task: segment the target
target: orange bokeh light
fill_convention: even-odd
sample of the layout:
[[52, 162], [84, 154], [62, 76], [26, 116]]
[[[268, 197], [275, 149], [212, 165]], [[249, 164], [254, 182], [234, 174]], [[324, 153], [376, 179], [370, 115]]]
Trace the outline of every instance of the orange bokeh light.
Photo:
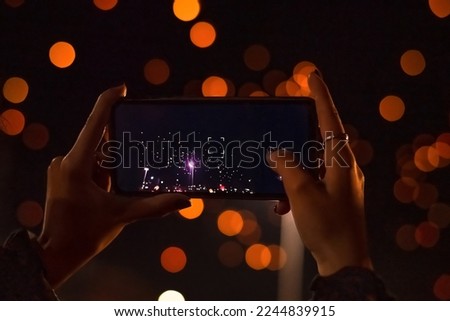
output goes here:
[[38, 150], [44, 148], [47, 144], [49, 140], [49, 133], [47, 127], [41, 124], [35, 123], [29, 125], [25, 128], [23, 132], [22, 139], [24, 143], [29, 149], [34, 150]]
[[285, 250], [281, 247], [278, 245], [271, 245], [267, 247], [270, 251], [271, 255], [271, 259], [269, 264], [266, 268], [272, 271], [276, 271], [281, 269], [286, 265], [287, 261], [287, 254]]
[[191, 21], [195, 19], [199, 14], [201, 9], [200, 2], [197, 0], [174, 0], [173, 7], [173, 11], [175, 16], [179, 19], [183, 21]]
[[379, 111], [381, 116], [386, 120], [392, 122], [396, 121], [400, 119], [401, 119], [404, 114], [405, 110], [405, 105], [401, 98], [398, 97], [393, 95], [389, 95], [382, 99], [379, 105]]
[[118, 1], [119, 0], [93, 0], [94, 5], [99, 9], [105, 11], [111, 10], [112, 9], [117, 5]]
[[418, 193], [419, 184], [413, 179], [408, 177], [403, 177], [399, 179], [398, 179], [394, 185], [394, 195], [398, 201], [402, 202], [403, 203], [409, 203], [411, 202], [417, 197]]
[[145, 64], [144, 69], [144, 75], [146, 80], [150, 83], [154, 85], [160, 85], [166, 82], [170, 75], [170, 70], [169, 66], [165, 60], [156, 58], [150, 60]]
[[428, 211], [428, 212], [427, 216], [429, 221], [435, 224], [440, 228], [445, 228], [449, 226], [450, 222], [450, 207], [448, 204], [442, 203], [436, 203], [432, 205], [431, 205]]
[[440, 157], [447, 159], [450, 159], [450, 133], [444, 133], [440, 135], [439, 135], [436, 141], [435, 147]]
[[429, 146], [422, 146], [415, 151], [414, 158], [414, 162], [417, 168], [422, 171], [425, 172], [430, 172], [434, 170], [438, 167], [439, 163], [439, 155], [435, 149]]
[[396, 243], [402, 250], [407, 251], [411, 251], [415, 250], [418, 246], [415, 236], [416, 227], [413, 225], [407, 224], [402, 226], [398, 229], [398, 230], [396, 234]]
[[4, 83], [3, 90], [3, 94], [6, 100], [7, 99], [9, 102], [14, 103], [19, 103], [23, 102], [26, 98], [28, 94], [29, 90], [29, 86], [25, 80], [19, 77], [11, 77]]
[[425, 70], [426, 64], [425, 59], [421, 52], [417, 50], [408, 50], [401, 56], [400, 63], [402, 69], [407, 75], [412, 76], [416, 76], [420, 74]]
[[13, 8], [16, 8], [24, 4], [25, 1], [23, 0], [5, 0], [5, 4]]
[[218, 228], [223, 235], [232, 236], [239, 234], [244, 226], [244, 222], [242, 217], [240, 213], [234, 210], [225, 210], [218, 216], [217, 223]]
[[191, 206], [187, 208], [179, 210], [180, 215], [188, 219], [194, 219], [200, 216], [202, 213], [204, 209], [204, 203], [202, 199], [198, 198], [191, 198], [190, 201], [191, 202]]
[[244, 53], [244, 61], [247, 67], [252, 70], [256, 71], [260, 71], [266, 68], [270, 61], [270, 53], [267, 48], [259, 44], [255, 44], [247, 48]]
[[439, 239], [440, 234], [438, 226], [431, 222], [422, 222], [416, 229], [415, 234], [415, 238], [417, 243], [421, 246], [426, 248], [430, 248], [434, 246], [435, 246]]
[[16, 216], [18, 220], [21, 225], [27, 228], [32, 228], [37, 226], [43, 221], [44, 214], [43, 210], [40, 204], [34, 201], [28, 200], [21, 203], [17, 209]]
[[179, 247], [172, 246], [165, 249], [161, 254], [160, 260], [163, 268], [167, 271], [172, 273], [176, 273], [181, 271], [185, 267], [187, 262], [187, 258], [185, 252]]
[[60, 41], [51, 46], [49, 53], [49, 57], [52, 64], [59, 68], [66, 68], [72, 65], [76, 57], [76, 53], [74, 48], [69, 42]]
[[256, 270], [260, 270], [264, 269], [268, 267], [271, 261], [271, 253], [270, 249], [266, 246], [262, 244], [254, 244], [248, 248], [245, 254], [245, 258], [246, 262], [252, 269]]
[[448, 0], [429, 0], [428, 2], [431, 10], [436, 16], [440, 18], [444, 18], [450, 15], [450, 1]]
[[202, 92], [203, 96], [208, 97], [224, 97], [226, 96], [228, 92], [228, 88], [226, 80], [220, 77], [216, 76], [209, 76], [202, 84]]
[[241, 245], [234, 241], [227, 241], [221, 245], [218, 251], [218, 255], [220, 262], [224, 265], [228, 267], [236, 267], [240, 265], [243, 261], [244, 255], [244, 251]]
[[437, 188], [433, 185], [429, 183], [421, 183], [418, 188], [418, 192], [414, 200], [415, 204], [419, 207], [423, 209], [427, 209], [431, 207], [431, 205], [435, 203], [437, 201], [439, 193], [438, 192]]
[[433, 288], [433, 292], [436, 298], [440, 300], [450, 300], [450, 275], [448, 274], [443, 274], [438, 278], [434, 284]]
[[258, 84], [250, 82], [246, 82], [248, 83], [244, 83], [239, 89], [238, 92], [238, 96], [241, 97], [248, 97], [253, 93], [258, 91], [262, 91], [261, 87]]
[[14, 109], [8, 109], [3, 112], [0, 116], [0, 129], [8, 135], [13, 136], [20, 134], [23, 130], [25, 125], [25, 117], [21, 111]]
[[198, 22], [193, 25], [190, 31], [190, 38], [192, 43], [196, 46], [200, 48], [205, 48], [211, 46], [214, 42], [216, 38], [216, 32], [214, 27], [211, 23], [205, 22]]

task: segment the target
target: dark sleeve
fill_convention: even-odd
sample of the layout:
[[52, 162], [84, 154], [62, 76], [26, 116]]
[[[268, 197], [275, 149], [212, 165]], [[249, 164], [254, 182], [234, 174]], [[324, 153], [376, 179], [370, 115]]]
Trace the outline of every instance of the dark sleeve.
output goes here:
[[386, 289], [382, 280], [372, 271], [368, 269], [356, 267], [346, 267], [332, 275], [326, 277], [318, 276], [312, 281], [311, 289], [313, 292], [312, 300], [333, 300], [337, 301], [350, 300], [358, 301], [367, 300], [380, 300], [384, 301], [389, 300], [393, 300], [393, 297], [387, 293]]
[[57, 297], [44, 277], [44, 273], [40, 259], [33, 243], [30, 239], [26, 230], [21, 230], [12, 234], [6, 241], [4, 245], [0, 249], [0, 300], [57, 300]]

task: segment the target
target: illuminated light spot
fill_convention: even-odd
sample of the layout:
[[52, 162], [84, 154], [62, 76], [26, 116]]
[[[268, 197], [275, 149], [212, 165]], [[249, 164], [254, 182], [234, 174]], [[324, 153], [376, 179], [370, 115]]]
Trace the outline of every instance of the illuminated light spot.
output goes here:
[[219, 260], [224, 266], [232, 268], [239, 266], [243, 262], [244, 256], [244, 251], [241, 245], [234, 241], [227, 241], [221, 245], [218, 251], [218, 256]]
[[185, 299], [183, 295], [179, 292], [174, 290], [168, 290], [164, 292], [158, 297], [158, 301], [185, 301]]
[[417, 243], [421, 246], [426, 248], [430, 248], [436, 245], [439, 239], [440, 234], [438, 226], [431, 222], [422, 222], [416, 229], [415, 234], [415, 238]]
[[244, 233], [239, 233], [236, 237], [237, 239], [241, 244], [248, 245], [254, 244], [259, 242], [262, 234], [262, 231], [260, 225], [255, 221], [248, 220], [244, 220], [244, 226], [243, 230], [245, 229]]
[[23, 130], [25, 125], [25, 117], [21, 111], [14, 109], [8, 109], [3, 112], [0, 116], [0, 129], [8, 135], [13, 136], [20, 134]]
[[249, 46], [244, 53], [244, 62], [248, 68], [254, 71], [260, 71], [266, 68], [270, 61], [270, 53], [267, 48], [258, 44]]
[[289, 95], [287, 91], [287, 81], [283, 81], [277, 85], [275, 92], [275, 96], [280, 97], [288, 97]]
[[191, 205], [190, 207], [179, 210], [180, 215], [188, 219], [194, 219], [199, 217], [202, 213], [204, 209], [204, 204], [203, 199], [197, 198], [191, 198], [190, 201]]
[[17, 209], [16, 216], [18, 220], [21, 225], [27, 228], [32, 228], [37, 226], [42, 223], [44, 215], [43, 209], [40, 204], [34, 201], [29, 201], [29, 200], [21, 203]]
[[173, 11], [175, 16], [179, 19], [183, 21], [191, 21], [195, 19], [199, 14], [201, 9], [200, 2], [197, 0], [175, 0], [173, 4]]
[[420, 134], [415, 137], [412, 146], [414, 151], [416, 151], [421, 147], [425, 146], [429, 146], [435, 142], [435, 140], [433, 136], [429, 134]]
[[201, 97], [202, 95], [202, 81], [200, 80], [191, 80], [184, 86], [183, 95], [187, 97]]
[[418, 194], [419, 184], [414, 179], [407, 177], [402, 177], [395, 182], [394, 187], [394, 195], [398, 201], [402, 202], [403, 203], [409, 203], [413, 201], [417, 196]]
[[3, 94], [6, 100], [7, 99], [9, 102], [14, 103], [20, 103], [24, 101], [28, 95], [29, 89], [27, 82], [23, 79], [19, 77], [11, 77], [4, 83], [3, 90]]
[[373, 147], [369, 141], [360, 139], [358, 139], [353, 141], [350, 145], [353, 152], [355, 156], [357, 163], [362, 166], [369, 164], [372, 161], [374, 153]]
[[350, 124], [343, 124], [345, 133], [347, 133], [349, 137], [349, 141], [350, 143], [359, 138], [359, 132], [356, 127]]
[[379, 111], [381, 116], [386, 120], [392, 122], [397, 121], [403, 117], [405, 110], [405, 105], [402, 99], [397, 96], [389, 95], [382, 99], [379, 105]]
[[238, 96], [241, 97], [248, 97], [254, 92], [258, 91], [262, 91], [261, 87], [258, 84], [250, 82], [246, 82], [248, 83], [244, 83], [239, 89], [238, 92]]
[[416, 151], [414, 155], [414, 162], [417, 168], [424, 172], [430, 172], [436, 169], [439, 163], [439, 158], [438, 154], [434, 152], [430, 152], [430, 147], [428, 146], [423, 146], [416, 150]]
[[38, 150], [44, 148], [47, 144], [49, 140], [49, 133], [47, 127], [41, 124], [35, 123], [29, 125], [25, 128], [23, 132], [22, 139], [24, 143], [29, 149], [34, 150]]
[[415, 165], [414, 161], [410, 160], [409, 160], [401, 166], [400, 175], [400, 176], [404, 177], [408, 177], [413, 179], [417, 181], [421, 181], [425, 180], [426, 176], [426, 174], [418, 169]]
[[146, 80], [150, 83], [154, 85], [160, 85], [166, 82], [170, 75], [170, 70], [169, 66], [166, 61], [162, 59], [155, 58], [150, 60], [145, 64], [144, 71], [144, 75]]
[[255, 270], [260, 270], [264, 269], [268, 267], [271, 261], [271, 252], [268, 247], [262, 244], [254, 244], [248, 248], [245, 254], [245, 259], [248, 266]]
[[269, 264], [267, 267], [268, 270], [275, 271], [282, 269], [286, 264], [287, 260], [287, 254], [285, 250], [281, 247], [277, 245], [271, 245], [267, 247], [270, 251], [271, 255], [271, 259]]
[[438, 152], [436, 148], [432, 146], [430, 146], [426, 149], [428, 150], [427, 153], [428, 162], [435, 167], [439, 167], [440, 159], [439, 153]]
[[219, 215], [217, 220], [217, 224], [219, 231], [225, 235], [229, 236], [233, 236], [239, 234], [242, 229], [244, 224], [243, 219], [240, 213], [234, 210], [225, 210]]
[[418, 244], [415, 238], [416, 227], [412, 225], [408, 224], [402, 226], [397, 230], [396, 237], [396, 243], [398, 247], [405, 251], [411, 251], [415, 250], [418, 246]]
[[185, 253], [182, 249], [178, 247], [173, 246], [165, 249], [162, 253], [160, 259], [162, 267], [168, 272], [175, 273], [179, 272], [184, 269], [187, 262], [187, 258]]
[[260, 90], [252, 92], [249, 96], [252, 97], [268, 97], [269, 95], [269, 94], [263, 91]]
[[429, 209], [427, 214], [428, 218], [429, 221], [435, 224], [440, 228], [445, 228], [449, 226], [450, 222], [450, 207], [448, 204], [442, 203], [436, 203], [432, 205], [431, 205]]
[[440, 157], [447, 159], [450, 159], [450, 133], [444, 133], [440, 135], [439, 135], [437, 139], [436, 140], [435, 147]]
[[67, 42], [62, 41], [56, 43], [52, 45], [49, 51], [49, 57], [52, 64], [59, 68], [66, 68], [72, 65], [75, 59], [76, 55], [75, 49], [71, 44]]
[[285, 81], [289, 78], [288, 77], [283, 71], [279, 70], [271, 70], [264, 75], [263, 80], [263, 87], [265, 91], [271, 95], [275, 95], [276, 89], [281, 82]]
[[407, 75], [412, 76], [416, 76], [420, 74], [424, 71], [426, 64], [425, 59], [421, 52], [417, 50], [408, 50], [401, 56], [400, 63], [402, 69]]
[[435, 282], [433, 288], [433, 292], [436, 298], [440, 300], [450, 300], [450, 275], [446, 274], [442, 274]]
[[433, 185], [429, 183], [422, 183], [420, 184], [419, 185], [418, 192], [414, 200], [415, 204], [419, 207], [423, 209], [427, 209], [438, 200], [438, 192], [437, 188]]
[[302, 92], [301, 88], [292, 78], [286, 81], [286, 91], [289, 97], [290, 96], [294, 96], [292, 97], [299, 96], [304, 96]]
[[192, 43], [196, 46], [200, 48], [206, 48], [212, 45], [216, 38], [216, 32], [214, 27], [211, 23], [205, 22], [198, 22], [192, 26], [190, 32], [190, 38]]
[[5, 4], [13, 8], [16, 8], [24, 4], [25, 1], [23, 0], [5, 0]]
[[202, 92], [203, 96], [208, 97], [224, 97], [227, 95], [228, 89], [226, 81], [222, 78], [217, 76], [211, 76], [206, 79], [202, 84]]
[[118, 1], [119, 0], [93, 0], [94, 5], [99, 9], [102, 10], [107, 11], [112, 9], [117, 5]]
[[436, 16], [440, 18], [444, 18], [450, 15], [450, 1], [448, 0], [429, 0], [428, 2], [431, 10]]

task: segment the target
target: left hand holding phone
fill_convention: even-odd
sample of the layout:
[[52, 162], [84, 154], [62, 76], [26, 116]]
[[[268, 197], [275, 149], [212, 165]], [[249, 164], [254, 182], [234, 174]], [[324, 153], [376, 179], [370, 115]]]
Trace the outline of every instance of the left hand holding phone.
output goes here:
[[74, 273], [92, 258], [108, 246], [119, 234], [127, 224], [144, 218], [160, 217], [169, 212], [191, 206], [189, 198], [181, 194], [163, 194], [147, 198], [127, 197], [110, 193], [110, 181], [108, 172], [101, 169], [96, 160], [96, 152], [109, 120], [112, 105], [126, 94], [126, 87], [122, 85], [105, 91], [98, 99], [85, 125], [81, 131], [73, 147], [66, 156], [54, 158], [48, 169], [47, 190], [44, 222], [42, 231], [37, 240], [40, 247], [39, 251], [46, 273], [47, 280], [53, 288], [58, 287]]

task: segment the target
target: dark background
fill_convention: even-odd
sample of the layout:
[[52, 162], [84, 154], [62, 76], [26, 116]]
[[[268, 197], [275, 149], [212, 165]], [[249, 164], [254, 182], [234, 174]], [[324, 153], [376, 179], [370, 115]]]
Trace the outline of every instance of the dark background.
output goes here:
[[[1, 217], [0, 234], [3, 240], [12, 229], [19, 226], [15, 216], [17, 205], [28, 199], [44, 202], [46, 169], [52, 157], [66, 153], [74, 141], [99, 93], [110, 86], [127, 83], [129, 97], [167, 97], [183, 95], [184, 86], [191, 80], [203, 80], [214, 74], [230, 79], [237, 88], [248, 81], [259, 83], [269, 70], [278, 69], [290, 74], [296, 63], [305, 59], [314, 62], [324, 75], [345, 123], [353, 125], [359, 132], [360, 137], [371, 142], [375, 156], [363, 169], [366, 176], [366, 204], [370, 246], [375, 266], [390, 290], [403, 300], [436, 300], [433, 290], [434, 283], [441, 275], [450, 273], [449, 229], [441, 229], [439, 242], [433, 247], [404, 252], [395, 243], [396, 230], [404, 224], [418, 224], [426, 219], [427, 211], [412, 204], [403, 204], [395, 200], [392, 190], [397, 178], [395, 153], [402, 145], [411, 143], [417, 135], [424, 133], [436, 136], [449, 130], [450, 82], [450, 56], [448, 46], [450, 20], [438, 18], [431, 12], [427, 1], [348, 1], [287, 1], [203, 1], [199, 17], [192, 22], [181, 22], [172, 13], [172, 1], [120, 1], [112, 11], [100, 11], [89, 1], [30, 1], [16, 8], [0, 3], [0, 83], [16, 75], [27, 80], [30, 90], [26, 101], [16, 106], [0, 96], [0, 110], [14, 107], [23, 111], [28, 122], [44, 123], [50, 131], [50, 140], [46, 147], [38, 151], [27, 150], [19, 136], [0, 135], [0, 209]], [[188, 300], [276, 300], [277, 272], [254, 271], [245, 265], [230, 269], [222, 266], [217, 258], [217, 248], [228, 238], [220, 234], [215, 226], [216, 215], [224, 208], [246, 208], [254, 212], [263, 231], [261, 242], [269, 244], [279, 242], [279, 228], [270, 213], [273, 202], [206, 201], [206, 209], [200, 220], [188, 221], [174, 215], [157, 222], [146, 222], [128, 227], [112, 246], [89, 265], [59, 291], [63, 299], [155, 299], [165, 289], [178, 289]], [[188, 265], [181, 273], [170, 274], [159, 266], [159, 253], [168, 245], [179, 245], [188, 253]], [[189, 28], [199, 20], [210, 21], [217, 30], [217, 39], [210, 48], [198, 49], [189, 41]], [[48, 59], [48, 51], [52, 44], [61, 40], [70, 42], [78, 54], [70, 68], [60, 69], [53, 66]], [[396, 94], [405, 101], [406, 111], [402, 119], [392, 124], [379, 116], [378, 105], [383, 96]], [[170, 79], [161, 86], [150, 85], [144, 78], [143, 67], [151, 58], [162, 58], [170, 65]], [[242, 54], [252, 44], [262, 44], [271, 52], [271, 61], [266, 69], [257, 72], [247, 69]], [[407, 76], [399, 66], [401, 54], [410, 49], [421, 50], [427, 63], [424, 73], [415, 77]], [[450, 202], [447, 167], [429, 173], [426, 179], [438, 188], [440, 202]], [[307, 269], [306, 283], [315, 273]]]

